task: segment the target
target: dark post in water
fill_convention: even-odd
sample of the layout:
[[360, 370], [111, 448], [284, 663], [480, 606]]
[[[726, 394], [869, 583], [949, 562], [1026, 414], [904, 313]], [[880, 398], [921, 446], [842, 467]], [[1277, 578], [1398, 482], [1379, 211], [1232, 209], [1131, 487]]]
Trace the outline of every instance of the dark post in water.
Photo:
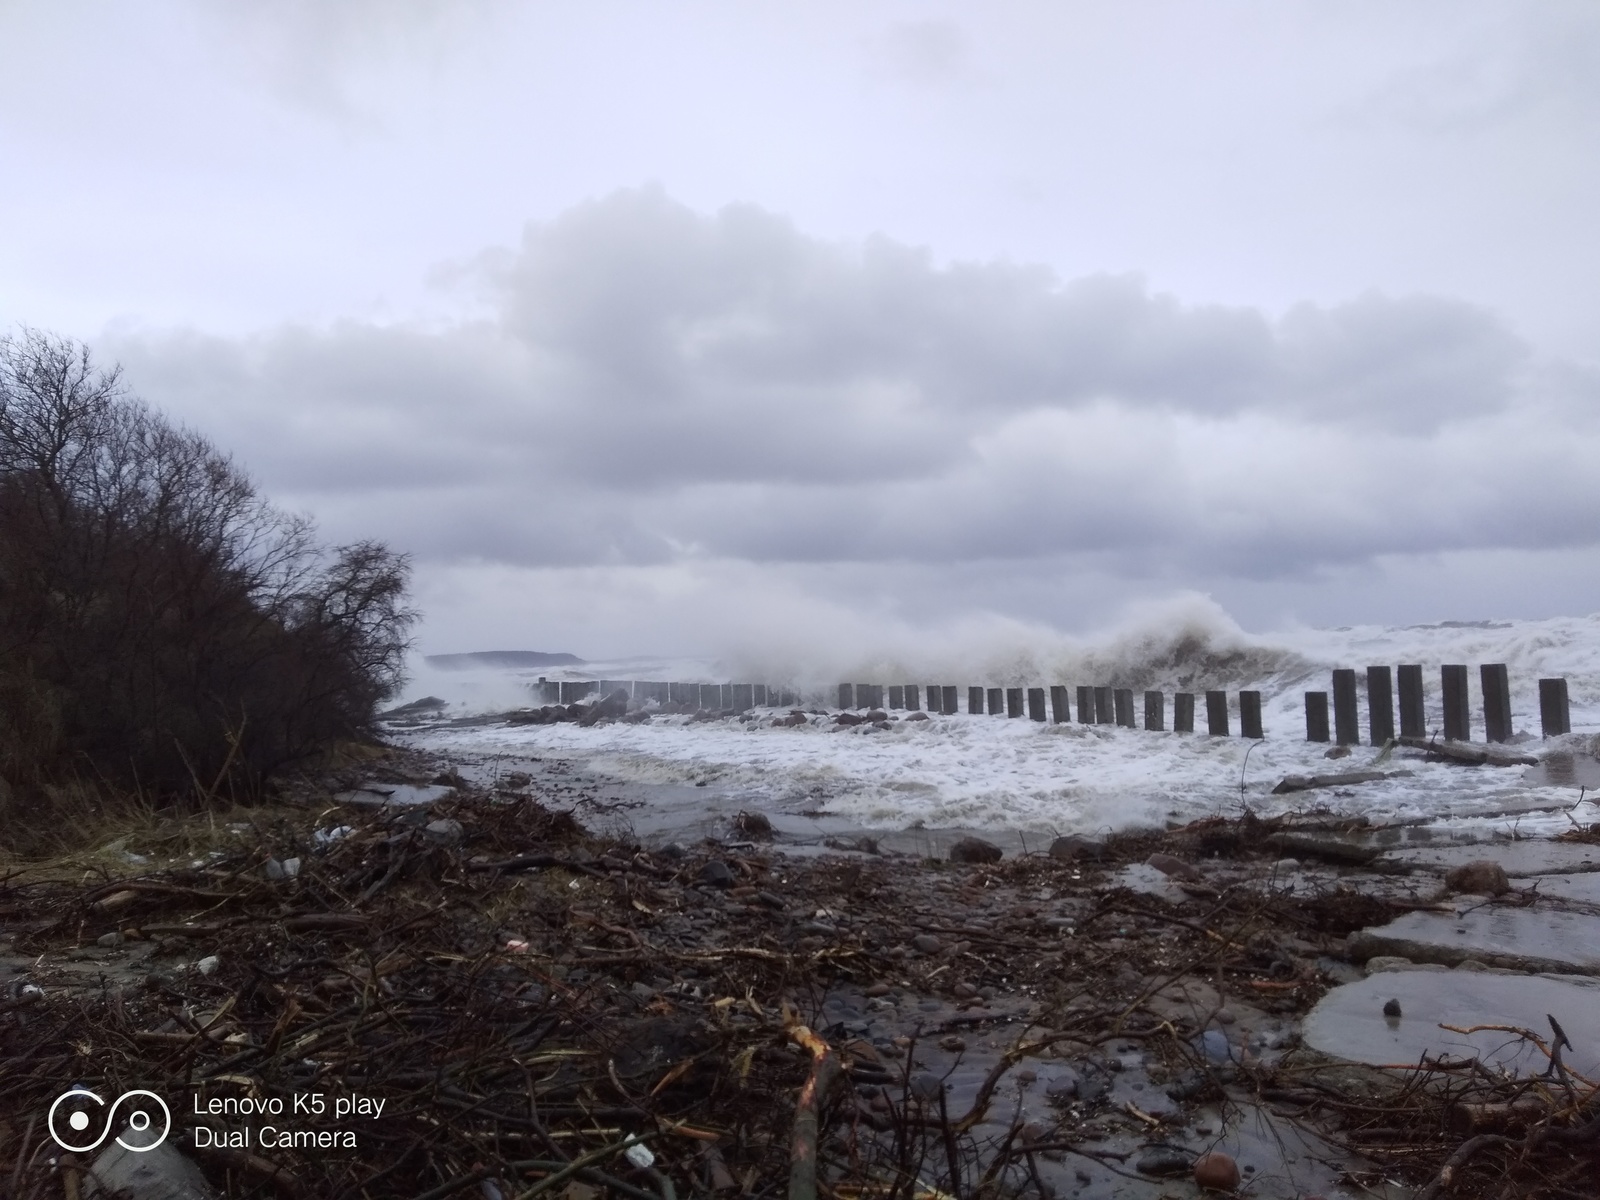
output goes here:
[[959, 712], [957, 697], [957, 687], [953, 685], [946, 685], [941, 687], [941, 709], [947, 714], [955, 714]]
[[1325, 743], [1330, 741], [1328, 692], [1323, 691], [1305, 692], [1306, 741]]
[[905, 689], [903, 685], [889, 685], [889, 705], [891, 710], [905, 710]]
[[984, 709], [985, 688], [980, 687], [968, 687], [968, 712], [975, 714], [983, 713]]
[[732, 689], [732, 708], [739, 712], [746, 712], [754, 707], [754, 689], [752, 684], [733, 684]]
[[1261, 692], [1254, 690], [1239, 692], [1241, 736], [1248, 739], [1263, 739], [1262, 712]]
[[1545, 738], [1570, 733], [1570, 715], [1567, 682], [1565, 678], [1545, 678], [1539, 680], [1539, 689], [1542, 733]]
[[1071, 719], [1068, 691], [1064, 685], [1052, 685], [1049, 690], [1050, 694], [1051, 718], [1053, 723], [1068, 723]]
[[921, 707], [918, 685], [904, 685], [906, 710], [918, 711]]
[[927, 685], [926, 689], [927, 695], [927, 707], [929, 712], [937, 713], [942, 711], [941, 707], [942, 695], [938, 685]]
[[1444, 729], [1445, 739], [1467, 741], [1471, 739], [1468, 688], [1468, 669], [1466, 665], [1453, 664], [1441, 666], [1441, 682], [1443, 695]]
[[1195, 701], [1195, 694], [1186, 692], [1177, 692], [1174, 698], [1174, 719], [1173, 728], [1175, 732], [1194, 733]]
[[1483, 695], [1485, 730], [1486, 742], [1501, 743], [1510, 741], [1513, 733], [1513, 720], [1510, 703], [1508, 675], [1506, 664], [1481, 664], [1480, 677]]
[[1091, 724], [1096, 722], [1094, 689], [1089, 686], [1080, 685], [1076, 688], [1079, 723]]
[[1399, 698], [1400, 736], [1421, 738], [1426, 737], [1426, 727], [1422, 667], [1417, 664], [1402, 664], [1397, 669], [1397, 678]]
[[1007, 717], [1012, 718], [1020, 718], [1023, 714], [1023, 688], [1006, 688], [1006, 695]]
[[1096, 723], [1103, 724], [1114, 724], [1113, 691], [1110, 687], [1095, 687], [1094, 692]]
[[1230, 735], [1228, 706], [1226, 691], [1216, 690], [1207, 690], [1206, 695], [1206, 706], [1209, 735], [1226, 737]]
[[1367, 689], [1369, 712], [1369, 731], [1370, 741], [1373, 746], [1383, 746], [1395, 737], [1392, 678], [1390, 666], [1368, 666], [1367, 671]]
[[1004, 715], [1004, 690], [997, 687], [987, 689], [987, 710], [990, 715]]
[[1335, 730], [1335, 739], [1338, 745], [1359, 745], [1358, 703], [1355, 673], [1353, 669], [1334, 669], [1332, 677], [1332, 683]]
[[1043, 688], [1029, 688], [1026, 693], [1029, 719], [1042, 723], [1046, 720], [1045, 701], [1045, 692]]
[[1131, 689], [1115, 689], [1113, 693], [1115, 717], [1116, 725], [1131, 728], [1135, 727], [1133, 699], [1133, 693]]
[[852, 684], [842, 683], [838, 685], [838, 708], [846, 710], [854, 708], [854, 688]]
[[1163, 731], [1165, 727], [1165, 715], [1164, 692], [1157, 690], [1145, 690], [1143, 700], [1144, 729], [1148, 731]]

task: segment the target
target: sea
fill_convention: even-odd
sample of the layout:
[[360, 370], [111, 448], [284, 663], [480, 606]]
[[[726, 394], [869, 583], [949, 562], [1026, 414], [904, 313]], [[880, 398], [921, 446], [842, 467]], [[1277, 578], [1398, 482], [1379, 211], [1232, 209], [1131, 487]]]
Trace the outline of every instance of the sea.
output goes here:
[[[1460, 839], [1541, 836], [1600, 821], [1600, 808], [1590, 799], [1600, 781], [1600, 616], [1247, 632], [1210, 601], [1158, 611], [1094, 638], [1019, 631], [844, 658], [819, 648], [812, 668], [787, 640], [782, 661], [764, 662], [749, 649], [721, 658], [627, 658], [572, 667], [435, 669], [419, 659], [400, 701], [438, 697], [443, 709], [390, 726], [394, 738], [443, 756], [486, 785], [520, 775], [565, 781], [563, 794], [584, 797], [594, 819], [652, 839], [727, 836], [738, 813], [760, 812], [792, 843], [806, 845], [864, 836], [931, 851], [957, 834], [977, 833], [1012, 847], [1041, 848], [1055, 836], [1166, 827], [1213, 815], [1308, 814], [1373, 825], [1431, 826]], [[757, 682], [794, 689], [815, 714], [835, 709], [839, 683], [955, 684], [964, 709], [968, 687], [1048, 687], [1085, 685], [1134, 688], [1164, 690], [1170, 729], [1173, 692], [1229, 691], [1232, 737], [1078, 723], [1057, 724], [961, 712], [913, 722], [897, 711], [888, 730], [838, 726], [820, 716], [800, 727], [773, 727], [787, 707], [712, 720], [657, 714], [647, 723], [512, 725], [497, 714], [536, 705], [538, 678]], [[1416, 751], [1367, 745], [1366, 666], [1422, 664], [1429, 733], [1442, 727], [1441, 664], [1468, 664], [1474, 739], [1485, 735], [1478, 665], [1505, 663], [1511, 689], [1515, 749], [1541, 759], [1539, 766], [1473, 766], [1427, 761]], [[1331, 689], [1331, 671], [1354, 667], [1361, 686], [1362, 743], [1334, 762], [1327, 744], [1306, 741], [1304, 692]], [[1567, 679], [1571, 733], [1547, 739], [1541, 735], [1537, 681], [1548, 676]], [[1285, 776], [1362, 770], [1389, 772], [1383, 780], [1283, 794], [1273, 790]], [[1246, 688], [1262, 693], [1264, 739], [1240, 738], [1236, 693]], [[1199, 698], [1196, 728], [1205, 729], [1204, 696]]]

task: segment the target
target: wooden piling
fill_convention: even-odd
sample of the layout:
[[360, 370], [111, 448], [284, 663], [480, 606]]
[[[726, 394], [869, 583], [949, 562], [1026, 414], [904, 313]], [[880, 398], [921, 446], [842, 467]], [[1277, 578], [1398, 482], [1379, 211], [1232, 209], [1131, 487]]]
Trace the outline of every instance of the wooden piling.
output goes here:
[[1051, 717], [1053, 723], [1069, 723], [1071, 718], [1068, 688], [1061, 685], [1052, 685], [1049, 690], [1050, 695]]
[[1120, 688], [1113, 690], [1113, 702], [1115, 722], [1119, 727], [1135, 728], [1133, 697], [1132, 689]]
[[1029, 688], [1026, 692], [1028, 715], [1031, 720], [1038, 722], [1046, 722], [1046, 711], [1045, 692], [1043, 688]]
[[1173, 731], [1183, 733], [1194, 733], [1195, 695], [1189, 692], [1176, 692], [1174, 698], [1174, 714]]
[[1444, 725], [1444, 736], [1450, 740], [1470, 741], [1471, 737], [1467, 666], [1462, 664], [1441, 665], [1441, 683], [1443, 695]]
[[927, 685], [926, 689], [927, 697], [927, 710], [931, 713], [938, 713], [942, 711], [942, 694], [939, 685]]
[[1367, 671], [1367, 694], [1369, 713], [1369, 736], [1371, 745], [1382, 747], [1395, 737], [1393, 693], [1391, 671], [1389, 666], [1368, 666]]
[[1113, 689], [1109, 687], [1098, 687], [1094, 687], [1095, 717], [1097, 724], [1115, 724], [1115, 719]]
[[1508, 674], [1506, 664], [1481, 664], [1480, 677], [1483, 697], [1485, 732], [1486, 741], [1493, 743], [1508, 743], [1513, 735], [1513, 719], [1510, 702]]
[[1145, 690], [1143, 698], [1143, 708], [1144, 728], [1148, 731], [1163, 731], [1165, 727], [1165, 704], [1164, 693], [1159, 690]]
[[905, 689], [903, 685], [889, 685], [889, 706], [891, 710], [905, 710]]
[[957, 700], [957, 688], [953, 685], [944, 685], [941, 689], [941, 705], [942, 711], [948, 714], [955, 714], [959, 712]]
[[838, 707], [842, 710], [847, 710], [855, 707], [854, 692], [854, 685], [847, 683], [840, 683], [838, 687]]
[[1567, 682], [1566, 678], [1544, 678], [1539, 680], [1539, 690], [1542, 734], [1545, 738], [1570, 733], [1570, 714]]
[[1020, 718], [1023, 714], [1023, 707], [1024, 693], [1021, 687], [1005, 689], [1007, 716], [1011, 718]]
[[732, 698], [731, 708], [738, 712], [746, 712], [754, 707], [754, 689], [752, 684], [732, 684], [731, 688]]
[[987, 689], [987, 712], [991, 715], [1004, 715], [1004, 689], [996, 687]]
[[985, 689], [981, 687], [968, 687], [968, 712], [975, 715], [984, 712]]
[[1259, 740], [1264, 738], [1262, 719], [1262, 703], [1260, 690], [1242, 690], [1239, 694], [1240, 724], [1241, 737], [1249, 739]]
[[1304, 694], [1305, 704], [1306, 740], [1310, 742], [1326, 743], [1330, 740], [1329, 717], [1329, 697], [1326, 691], [1309, 691]]
[[910, 711], [919, 711], [921, 707], [919, 692], [919, 685], [904, 685], [906, 709]]
[[1402, 664], [1397, 669], [1399, 702], [1400, 736], [1405, 737], [1426, 738], [1426, 724], [1422, 667], [1418, 664]]
[[1335, 669], [1332, 676], [1335, 734], [1335, 740], [1340, 745], [1359, 745], [1359, 727], [1356, 677], [1353, 669]]
[[1208, 728], [1208, 733], [1213, 736], [1230, 737], [1230, 725], [1226, 691], [1209, 689], [1206, 693], [1206, 709]]
[[753, 689], [754, 694], [753, 703], [755, 707], [767, 707], [769, 704], [769, 689], [767, 684], [754, 684]]
[[1092, 724], [1096, 722], [1096, 707], [1093, 687], [1080, 685], [1076, 687], [1079, 723]]
[[720, 686], [715, 684], [700, 684], [697, 689], [697, 708], [709, 711], [719, 711], [721, 707]]

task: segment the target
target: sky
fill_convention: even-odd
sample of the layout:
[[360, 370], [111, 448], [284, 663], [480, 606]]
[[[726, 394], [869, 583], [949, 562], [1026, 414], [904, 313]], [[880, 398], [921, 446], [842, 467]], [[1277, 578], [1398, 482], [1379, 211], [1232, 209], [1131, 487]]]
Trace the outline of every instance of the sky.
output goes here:
[[1600, 8], [1585, 0], [1365, 2], [847, 3], [518, 4], [473, 0], [0, 1], [0, 330], [25, 324], [82, 339], [142, 397], [230, 450], [271, 498], [314, 517], [330, 542], [376, 536], [412, 556], [425, 652], [525, 647], [591, 656], [752, 654], [893, 640], [1085, 634], [1201, 605], [1248, 630], [1589, 613], [1600, 582], [1600, 88]]

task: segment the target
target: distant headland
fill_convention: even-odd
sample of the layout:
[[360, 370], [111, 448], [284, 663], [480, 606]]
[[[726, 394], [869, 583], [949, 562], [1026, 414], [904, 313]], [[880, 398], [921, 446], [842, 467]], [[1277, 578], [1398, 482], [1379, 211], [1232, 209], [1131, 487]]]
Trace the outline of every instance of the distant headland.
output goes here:
[[500, 650], [425, 656], [424, 662], [435, 669], [458, 670], [479, 667], [518, 668], [532, 668], [582, 665], [585, 660], [568, 653], [552, 653], [518, 650]]

